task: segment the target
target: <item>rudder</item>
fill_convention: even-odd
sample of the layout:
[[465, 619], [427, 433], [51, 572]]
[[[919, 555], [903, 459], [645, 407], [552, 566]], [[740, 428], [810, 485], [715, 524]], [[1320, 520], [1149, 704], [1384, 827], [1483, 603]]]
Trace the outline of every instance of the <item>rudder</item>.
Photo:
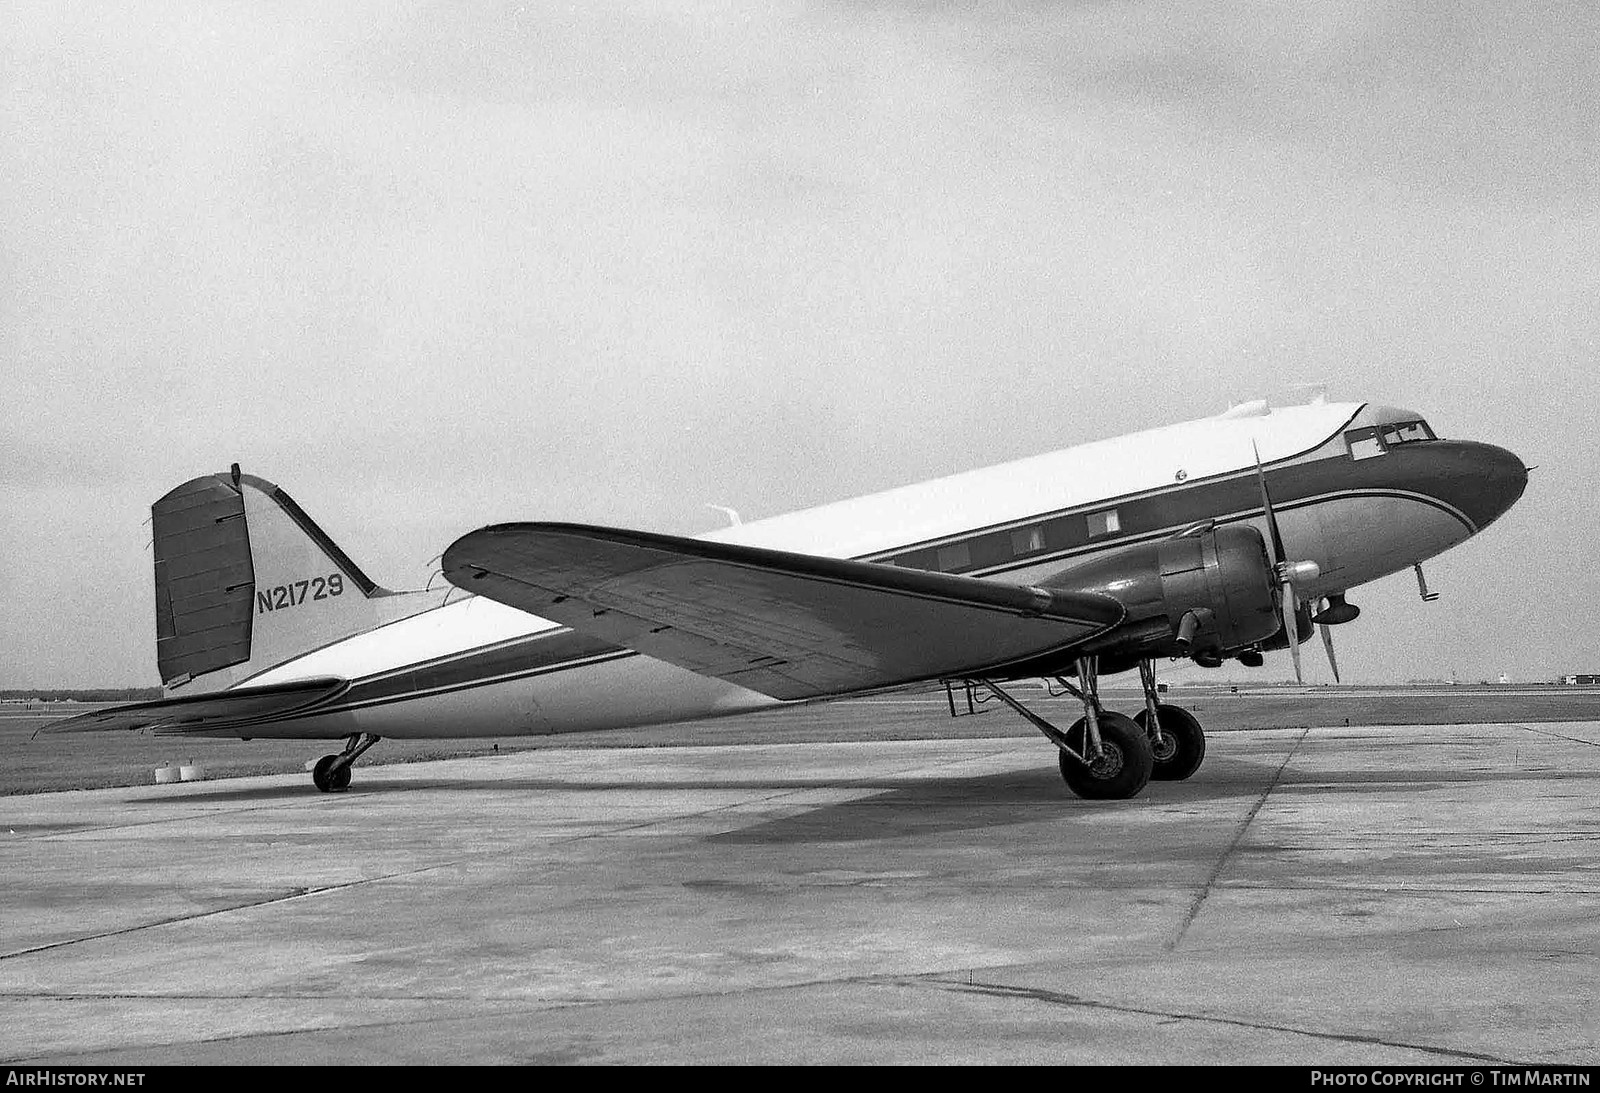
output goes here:
[[427, 607], [429, 596], [391, 592], [375, 584], [280, 487], [263, 479], [241, 473], [236, 463], [229, 473], [198, 477], [172, 490], [153, 505], [158, 668], [165, 688], [189, 693], [225, 688], [278, 663]]
[[254, 578], [243, 496], [226, 475], [209, 475], [181, 484], [154, 503], [152, 510], [158, 669], [165, 688], [180, 686], [189, 679], [222, 670], [250, 660]]

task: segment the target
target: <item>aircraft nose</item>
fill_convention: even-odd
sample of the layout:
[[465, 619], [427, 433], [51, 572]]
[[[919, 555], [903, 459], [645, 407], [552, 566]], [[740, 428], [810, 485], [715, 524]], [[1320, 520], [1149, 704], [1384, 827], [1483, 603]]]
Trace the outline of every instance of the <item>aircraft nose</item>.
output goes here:
[[1480, 530], [1509, 510], [1525, 491], [1528, 481], [1528, 468], [1518, 456], [1506, 449], [1488, 444], [1474, 443], [1469, 445], [1471, 461], [1480, 477], [1473, 490], [1467, 491], [1465, 508]]

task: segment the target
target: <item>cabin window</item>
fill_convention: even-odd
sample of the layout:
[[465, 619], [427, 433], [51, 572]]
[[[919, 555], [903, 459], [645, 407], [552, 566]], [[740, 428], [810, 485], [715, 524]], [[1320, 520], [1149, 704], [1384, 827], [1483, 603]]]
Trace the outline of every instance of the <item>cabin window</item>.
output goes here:
[[1040, 524], [1035, 526], [1017, 529], [1011, 532], [1011, 545], [1013, 554], [1018, 556], [1038, 552], [1044, 550], [1044, 529]]
[[1115, 534], [1121, 530], [1120, 517], [1117, 509], [1112, 509], [1090, 514], [1087, 519], [1088, 531], [1091, 538], [1100, 537]]
[[1359, 460], [1382, 455], [1385, 450], [1376, 426], [1346, 432], [1345, 437], [1352, 460]]
[[906, 553], [886, 560], [888, 564], [910, 569], [926, 571], [934, 567], [933, 551], [921, 550]]
[[950, 544], [937, 549], [937, 568], [941, 571], [948, 572], [969, 567], [971, 563], [969, 545], [963, 542]]

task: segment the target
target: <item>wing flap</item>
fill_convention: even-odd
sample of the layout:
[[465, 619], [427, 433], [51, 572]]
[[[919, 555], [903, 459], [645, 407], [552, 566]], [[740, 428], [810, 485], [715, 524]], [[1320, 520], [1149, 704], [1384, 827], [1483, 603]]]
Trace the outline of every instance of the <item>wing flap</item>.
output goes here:
[[346, 679], [320, 678], [252, 688], [248, 687], [118, 706], [79, 715], [43, 726], [40, 732], [55, 733], [149, 729], [160, 735], [210, 732], [216, 730], [229, 730], [304, 710], [334, 697], [348, 686]]
[[936, 573], [626, 530], [551, 523], [493, 525], [463, 536], [444, 553], [443, 570], [449, 581], [467, 590], [674, 664], [782, 699], [818, 697], [957, 674], [969, 674], [1069, 648], [1120, 622], [1125, 609], [1112, 597], [1060, 592]]

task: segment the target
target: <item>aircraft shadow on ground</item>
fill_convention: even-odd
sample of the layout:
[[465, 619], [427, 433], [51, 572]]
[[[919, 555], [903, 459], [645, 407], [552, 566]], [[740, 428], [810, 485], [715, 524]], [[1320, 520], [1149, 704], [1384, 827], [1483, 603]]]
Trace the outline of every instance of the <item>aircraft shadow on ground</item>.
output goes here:
[[983, 829], [1054, 820], [1089, 823], [1109, 809], [1212, 804], [1230, 799], [1255, 801], [1271, 786], [1275, 794], [1321, 793], [1349, 795], [1439, 790], [1453, 783], [1491, 783], [1531, 778], [1561, 780], [1598, 778], [1600, 772], [1566, 771], [1461, 771], [1457, 770], [1343, 771], [1276, 778], [1279, 762], [1217, 758], [1189, 782], [1151, 782], [1141, 796], [1130, 802], [1083, 801], [1071, 795], [1053, 767], [986, 775], [928, 779], [710, 836], [708, 841], [738, 843], [849, 841]]
[[724, 790], [746, 793], [776, 794], [857, 787], [868, 790], [891, 790], [916, 784], [915, 778], [885, 779], [867, 782], [827, 779], [700, 779], [653, 779], [607, 780], [515, 778], [507, 779], [440, 778], [421, 780], [385, 780], [382, 775], [363, 775], [359, 772], [349, 789], [336, 794], [322, 795], [307, 781], [280, 785], [204, 791], [136, 799], [128, 803], [143, 805], [169, 805], [175, 803], [217, 803], [267, 801], [355, 799], [369, 796], [432, 791], [465, 792], [510, 791], [524, 793], [600, 793], [617, 792], [646, 793], [698, 792]]
[[1103, 809], [1259, 797], [1270, 785], [1276, 793], [1344, 794], [1430, 791], [1455, 784], [1521, 781], [1579, 781], [1600, 779], [1600, 770], [1544, 769], [1465, 770], [1452, 769], [1290, 771], [1279, 774], [1280, 758], [1258, 760], [1216, 757], [1194, 778], [1185, 782], [1152, 782], [1133, 803], [1080, 801], [1065, 788], [1053, 762], [1031, 769], [979, 775], [892, 776], [879, 779], [771, 778], [705, 779], [385, 778], [382, 767], [359, 769], [350, 790], [336, 796], [319, 794], [308, 782], [211, 790], [137, 799], [131, 803], [149, 806], [324, 801], [440, 791], [456, 794], [490, 792], [527, 794], [732, 792], [761, 795], [779, 806], [785, 794], [848, 789], [862, 794], [849, 800], [806, 808], [802, 812], [710, 837], [715, 840], [756, 842], [854, 840], [975, 829], [1040, 822], [1042, 808], [1056, 816], [1091, 818]]

